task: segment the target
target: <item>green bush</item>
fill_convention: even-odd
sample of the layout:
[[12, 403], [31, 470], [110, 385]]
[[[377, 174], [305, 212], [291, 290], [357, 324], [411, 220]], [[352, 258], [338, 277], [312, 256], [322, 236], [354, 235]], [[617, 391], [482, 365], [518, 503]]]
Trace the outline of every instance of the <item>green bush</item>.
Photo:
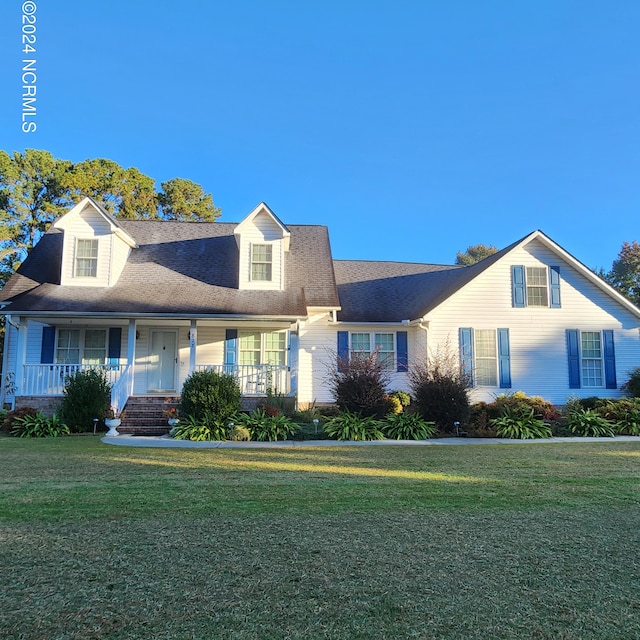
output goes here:
[[[554, 405], [539, 396], [528, 396], [524, 393], [520, 391], [516, 392], [497, 396], [495, 402], [487, 406], [487, 410], [491, 414], [497, 411], [498, 415], [501, 415], [503, 409], [507, 407], [511, 409], [528, 408], [532, 409], [536, 418], [540, 419], [547, 422], [559, 422], [561, 418], [561, 413]], [[497, 417], [494, 414], [489, 417]]]
[[390, 396], [398, 399], [401, 404], [403, 409], [407, 408], [411, 403], [411, 399], [410, 395], [406, 392], [402, 391], [393, 391], [389, 393]]
[[330, 419], [324, 426], [325, 431], [329, 437], [342, 441], [362, 441], [379, 440], [384, 439], [383, 423], [379, 420], [372, 416], [362, 416], [361, 414], [345, 410], [343, 413]]
[[594, 409], [572, 409], [567, 416], [566, 423], [573, 433], [579, 436], [592, 437], [614, 437], [616, 434], [616, 429], [613, 423], [597, 413]]
[[102, 369], [90, 369], [85, 371], [79, 371], [71, 374], [65, 379], [64, 396], [61, 407], [61, 416], [65, 423], [69, 425], [72, 432], [80, 432], [93, 430], [93, 418], [103, 419], [110, 405], [111, 386], [107, 379], [106, 374]]
[[640, 366], [631, 371], [630, 375], [629, 380], [622, 385], [622, 389], [632, 397], [636, 398], [640, 398]]
[[611, 399], [602, 399], [596, 406], [594, 411], [599, 415], [613, 423], [618, 433], [623, 434], [636, 436], [640, 435], [640, 398], [622, 398], [617, 400]]
[[438, 432], [435, 423], [426, 421], [417, 414], [400, 413], [387, 415], [384, 421], [383, 431], [387, 438], [402, 440], [424, 440], [432, 437]]
[[3, 422], [2, 427], [7, 433], [11, 433], [15, 421], [20, 418], [27, 416], [36, 416], [39, 412], [35, 407], [25, 406], [13, 410], [6, 413]]
[[354, 354], [348, 359], [340, 360], [338, 368], [330, 373], [328, 382], [337, 404], [341, 410], [368, 416], [384, 416], [389, 409], [389, 402], [386, 396], [386, 389], [389, 378], [389, 373], [378, 359], [378, 354], [374, 352], [370, 354]]
[[218, 373], [212, 370], [193, 372], [185, 381], [182, 391], [180, 410], [181, 415], [189, 416], [202, 423], [209, 423], [217, 421], [224, 422], [240, 410], [241, 391], [236, 380], [232, 375]]
[[240, 426], [244, 427], [249, 431], [252, 440], [263, 441], [271, 441], [284, 440], [288, 439], [296, 433], [298, 429], [298, 425], [285, 415], [269, 415], [263, 410], [259, 408], [248, 415], [239, 417], [238, 419]]
[[62, 422], [60, 418], [55, 414], [51, 418], [47, 418], [43, 413], [39, 412], [34, 415], [25, 415], [14, 420], [11, 432], [13, 436], [25, 438], [40, 437], [56, 437], [62, 435], [68, 435], [70, 431], [68, 426]]
[[420, 414], [426, 419], [434, 422], [441, 431], [449, 433], [454, 432], [456, 421], [466, 426], [470, 413], [470, 405], [468, 397], [468, 390], [471, 380], [469, 375], [462, 370], [456, 355], [445, 345], [444, 349], [435, 353], [427, 362], [414, 364], [409, 370], [409, 379], [414, 400]]
[[495, 428], [497, 435], [502, 438], [521, 439], [548, 438], [552, 436], [551, 428], [542, 420], [535, 416], [533, 408], [525, 406], [513, 408], [508, 406], [504, 407], [500, 416], [491, 420], [492, 427]]
[[202, 441], [214, 441], [225, 440], [227, 436], [227, 425], [222, 421], [209, 420], [208, 422], [199, 420], [192, 416], [189, 416], [182, 420], [170, 430], [170, 436], [175, 439], [179, 440]]

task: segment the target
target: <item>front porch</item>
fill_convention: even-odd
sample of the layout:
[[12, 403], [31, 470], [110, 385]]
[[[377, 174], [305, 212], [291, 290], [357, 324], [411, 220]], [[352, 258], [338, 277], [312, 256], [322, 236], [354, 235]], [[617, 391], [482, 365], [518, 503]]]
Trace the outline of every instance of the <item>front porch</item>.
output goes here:
[[266, 323], [246, 322], [230, 328], [217, 321], [173, 320], [129, 321], [126, 326], [113, 321], [105, 327], [105, 321], [70, 319], [24, 319], [10, 330], [17, 332], [14, 372], [10, 384], [4, 384], [4, 402], [24, 404], [17, 399], [36, 398], [62, 398], [66, 379], [77, 372], [98, 369], [104, 372], [111, 387], [111, 405], [124, 409], [129, 398], [136, 396], [179, 396], [186, 378], [194, 372], [208, 370], [233, 376], [237, 381], [243, 398], [254, 402], [270, 393], [285, 396], [296, 396], [297, 387], [297, 337], [290, 322]]

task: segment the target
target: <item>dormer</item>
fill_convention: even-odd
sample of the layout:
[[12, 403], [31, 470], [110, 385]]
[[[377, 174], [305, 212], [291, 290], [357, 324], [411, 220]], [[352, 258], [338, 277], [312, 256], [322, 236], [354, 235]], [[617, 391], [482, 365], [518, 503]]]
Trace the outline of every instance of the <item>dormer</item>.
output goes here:
[[130, 251], [137, 246], [134, 240], [119, 226], [118, 222], [90, 198], [86, 197], [52, 225], [63, 231], [64, 235], [60, 283], [65, 286], [108, 287], [116, 283], [127, 261]]
[[289, 250], [290, 232], [265, 203], [260, 203], [245, 219], [236, 226], [234, 233], [239, 252], [239, 288], [255, 290], [284, 290], [285, 282], [284, 264], [285, 260], [285, 255]]

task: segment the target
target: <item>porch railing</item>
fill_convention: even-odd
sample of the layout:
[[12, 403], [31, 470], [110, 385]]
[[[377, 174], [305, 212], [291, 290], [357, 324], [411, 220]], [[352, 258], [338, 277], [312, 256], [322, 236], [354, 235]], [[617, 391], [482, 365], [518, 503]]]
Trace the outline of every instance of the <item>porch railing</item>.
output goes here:
[[132, 366], [128, 365], [124, 365], [124, 368], [119, 377], [113, 384], [111, 390], [111, 405], [121, 410], [125, 407], [129, 397], [133, 392], [133, 376], [134, 370]]
[[288, 395], [291, 390], [291, 379], [289, 367], [282, 365], [196, 365], [195, 371], [211, 370], [221, 373], [233, 375], [238, 382], [242, 395], [247, 396], [255, 396], [266, 395], [268, 391], [281, 395]]
[[127, 365], [94, 365], [72, 364], [41, 364], [33, 365], [29, 364], [23, 366], [23, 378], [19, 391], [20, 395], [33, 396], [51, 396], [62, 395], [67, 377], [80, 371], [95, 369], [103, 370], [106, 374], [107, 379], [110, 384], [115, 385], [120, 378]]

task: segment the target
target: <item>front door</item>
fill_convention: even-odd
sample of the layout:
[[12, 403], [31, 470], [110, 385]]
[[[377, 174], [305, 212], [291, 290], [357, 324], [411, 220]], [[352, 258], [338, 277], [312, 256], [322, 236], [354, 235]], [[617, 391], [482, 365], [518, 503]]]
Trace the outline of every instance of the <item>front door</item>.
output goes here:
[[175, 381], [177, 360], [176, 349], [177, 336], [175, 331], [151, 331], [150, 352], [150, 359], [148, 373], [148, 391], [153, 392], [158, 392], [175, 391], [176, 385]]

